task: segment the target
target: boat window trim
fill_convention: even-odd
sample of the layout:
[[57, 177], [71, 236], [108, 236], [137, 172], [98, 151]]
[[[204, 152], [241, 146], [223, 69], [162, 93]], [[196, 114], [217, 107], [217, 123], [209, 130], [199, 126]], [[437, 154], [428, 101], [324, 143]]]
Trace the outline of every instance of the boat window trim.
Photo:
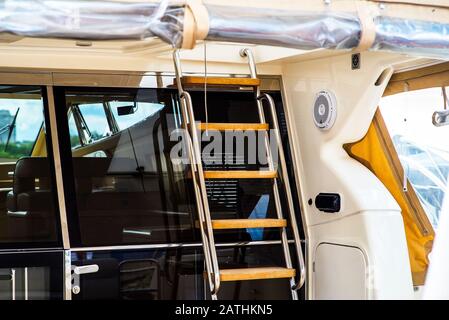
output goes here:
[[81, 113], [77, 104], [72, 104], [74, 105], [71, 105], [69, 109], [70, 109], [73, 115], [75, 123], [77, 127], [78, 133], [80, 138], [81, 146], [84, 146], [89, 144], [92, 143], [92, 135], [89, 128], [86, 123], [84, 118]]
[[[40, 95], [42, 103], [43, 121], [44, 125], [41, 124], [37, 137], [39, 136], [42, 130], [44, 130], [44, 144], [46, 148], [47, 158], [49, 165], [51, 188], [51, 200], [55, 206], [53, 214], [49, 218], [55, 226], [56, 237], [54, 240], [36, 241], [30, 240], [22, 241], [15, 241], [0, 243], [0, 254], [8, 254], [12, 252], [25, 251], [50, 250], [61, 250], [64, 244], [61, 226], [62, 225], [60, 209], [58, 205], [56, 177], [56, 169], [53, 151], [53, 129], [51, 113], [54, 106], [52, 95], [48, 88], [53, 88], [44, 84], [36, 79], [32, 73], [28, 75], [37, 81], [35, 83], [25, 76], [16, 78], [14, 74], [10, 79], [10, 73], [0, 73], [2, 76], [5, 75], [5, 80], [0, 84], [15, 86], [32, 86], [40, 89]], [[34, 143], [32, 150], [36, 147]], [[22, 81], [14, 81], [19, 79]], [[4, 162], [6, 164], [11, 162]]]
[[120, 130], [117, 122], [113, 114], [111, 106], [109, 101], [104, 101], [103, 104], [103, 106], [106, 116], [109, 127], [109, 129], [112, 134], [112, 135], [117, 134]]
[[[71, 104], [68, 111], [67, 117], [70, 119], [70, 117], [73, 113], [73, 118], [77, 129], [81, 145], [80, 147], [86, 146], [95, 142], [92, 137], [91, 131], [79, 107], [79, 104]], [[101, 138], [95, 141], [99, 141], [105, 138], [114, 135], [120, 132], [120, 130], [111, 109], [110, 103], [107, 101], [102, 103], [102, 106], [104, 111], [108, 126], [108, 132], [106, 136]]]
[[67, 114], [67, 118], [70, 119], [71, 115], [72, 116], [77, 130], [79, 142], [80, 142], [80, 147], [84, 146], [85, 144], [81, 127], [78, 121], [77, 120], [77, 116], [76, 118], [75, 113], [73, 110], [73, 106], [71, 105], [68, 110]]
[[[58, 126], [55, 115], [56, 106], [53, 87], [52, 85], [42, 86], [42, 91], [44, 110], [45, 135], [47, 148], [47, 158], [49, 159], [52, 184], [53, 184], [53, 198], [56, 205], [55, 214], [58, 243], [61, 243], [64, 249], [70, 248], [69, 234], [68, 234], [66, 209], [64, 197], [64, 187], [62, 182], [61, 161], [59, 146], [59, 139]], [[62, 195], [58, 194], [62, 191]]]

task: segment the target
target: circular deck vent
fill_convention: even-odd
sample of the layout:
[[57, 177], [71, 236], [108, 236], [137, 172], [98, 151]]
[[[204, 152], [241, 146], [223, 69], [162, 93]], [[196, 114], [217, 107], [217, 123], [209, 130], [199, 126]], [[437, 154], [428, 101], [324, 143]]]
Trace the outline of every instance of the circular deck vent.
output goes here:
[[316, 126], [322, 130], [329, 130], [333, 125], [335, 123], [337, 110], [336, 109], [336, 99], [333, 93], [324, 90], [319, 92], [316, 96], [314, 103], [313, 110], [313, 116]]

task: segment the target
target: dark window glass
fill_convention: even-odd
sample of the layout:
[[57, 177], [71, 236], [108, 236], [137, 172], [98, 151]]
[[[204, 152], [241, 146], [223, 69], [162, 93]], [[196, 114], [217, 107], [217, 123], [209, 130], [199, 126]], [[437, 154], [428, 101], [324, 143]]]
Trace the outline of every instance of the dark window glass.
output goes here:
[[55, 251], [53, 252], [34, 252], [12, 253], [0, 253], [0, 300], [61, 300], [63, 295], [63, 251]]
[[[78, 89], [64, 91], [68, 110], [76, 105], [82, 114], [85, 122], [76, 124], [93, 137], [95, 132], [100, 133], [99, 129], [115, 133], [109, 136], [102, 135], [101, 139], [86, 140], [84, 145], [72, 148], [72, 159], [77, 217], [79, 226], [80, 242], [73, 245], [89, 246], [152, 243], [193, 242], [196, 238], [194, 203], [191, 199], [191, 182], [187, 176], [188, 166], [181, 164], [174, 164], [170, 158], [171, 147], [179, 141], [170, 141], [170, 133], [179, 127], [179, 116], [172, 102], [175, 97], [171, 91], [147, 89], [139, 90], [95, 90]], [[75, 121], [79, 121], [81, 117], [74, 117]]]
[[[195, 226], [196, 214], [192, 182], [189, 177], [190, 166], [172, 163], [170, 153], [178, 141], [171, 141], [170, 134], [181, 125], [180, 108], [175, 90], [161, 89], [103, 89], [78, 88], [65, 90], [64, 95], [70, 117], [75, 105], [84, 115], [91, 114], [100, 106], [103, 119], [95, 121], [114, 133], [97, 141], [88, 138], [94, 131], [86, 117], [74, 117], [75, 127], [82, 128], [80, 140], [85, 142], [83, 146], [71, 146], [76, 197], [77, 217], [71, 225], [79, 231], [80, 237], [71, 243], [84, 246], [147, 243], [162, 243], [202, 241]], [[275, 218], [276, 214], [271, 180], [232, 180], [206, 180], [212, 219]], [[208, 95], [209, 108], [208, 112], [209, 122], [252, 123], [259, 122], [254, 95], [248, 92], [218, 92], [210, 91]], [[220, 230], [215, 232], [217, 242], [279, 240], [278, 228], [255, 229]], [[266, 168], [266, 163], [222, 163], [204, 163], [205, 170], [257, 170]], [[196, 121], [206, 121], [203, 92], [192, 92]], [[281, 130], [284, 143], [288, 142], [280, 94], [274, 94], [280, 110]], [[234, 155], [226, 153], [226, 139], [223, 139], [223, 151], [213, 154], [214, 158], [224, 160]], [[286, 208], [284, 191], [281, 184], [281, 198]], [[289, 162], [289, 148], [285, 150]], [[293, 194], [297, 205], [296, 193], [293, 189]], [[237, 132], [236, 139], [241, 138]]]
[[[268, 218], [276, 218], [272, 180], [255, 180], [245, 179], [227, 180], [207, 180], [206, 184], [208, 188], [209, 201], [212, 217], [217, 219]], [[246, 92], [238, 91], [232, 92], [214, 91], [210, 88], [207, 96], [208, 106], [206, 111], [204, 104], [204, 92], [200, 91], [191, 92], [196, 120], [201, 122], [220, 123], [260, 123], [259, 115], [253, 92]], [[258, 136], [252, 141], [258, 146], [254, 149], [248, 149], [250, 139], [245, 132], [236, 133], [233, 141], [234, 151], [237, 147], [237, 139], [244, 139], [245, 154], [236, 159], [235, 154], [227, 153], [226, 143], [229, 147], [230, 140], [225, 137], [222, 146], [222, 150], [214, 153], [210, 158], [221, 160], [219, 164], [211, 162], [202, 164], [209, 170], [260, 170], [267, 169], [267, 159], [263, 157], [265, 150], [258, 150], [263, 145]], [[297, 193], [285, 116], [280, 92], [268, 92], [273, 98], [275, 102], [281, 137], [286, 159], [296, 216], [300, 233], [303, 234], [299, 204]], [[216, 231], [216, 241], [243, 241], [276, 240], [280, 238], [278, 229], [264, 228], [259, 229], [248, 229]], [[284, 218], [288, 219], [288, 207], [284, 187], [281, 179], [277, 179]], [[268, 106], [264, 104], [264, 113], [266, 122], [273, 128], [272, 118]], [[254, 164], [254, 154], [258, 155]], [[207, 145], [208, 141], [203, 144], [203, 148]], [[275, 136], [270, 136], [271, 140]], [[229, 159], [234, 161], [230, 163]], [[288, 228], [288, 232], [292, 231]]]
[[98, 272], [80, 276], [80, 294], [71, 296], [75, 299], [116, 299], [133, 300], [202, 299], [204, 295], [203, 286], [203, 274], [202, 250], [188, 249], [157, 249], [153, 250], [129, 251], [72, 252], [72, 265], [89, 265], [96, 264], [99, 268]]
[[34, 246], [44, 246], [56, 243], [58, 238], [57, 225], [57, 212], [55, 204], [56, 196], [53, 189], [53, 177], [51, 169], [51, 161], [48, 157], [46, 132], [44, 124], [44, 100], [40, 87], [28, 86], [0, 86], [0, 243], [0, 247], [7, 248]]
[[[81, 275], [79, 280], [80, 286], [80, 294], [72, 295], [72, 299], [113, 299], [136, 300], [166, 300], [170, 299], [185, 300], [198, 300], [210, 298], [208, 285], [205, 281], [204, 275], [204, 264], [202, 247], [196, 248], [158, 249], [148, 249], [136, 251], [100, 251], [72, 252], [72, 264], [77, 266], [98, 264], [99, 270], [94, 273]], [[243, 268], [259, 266], [282, 266], [284, 262], [280, 245], [270, 245], [266, 246], [252, 246], [217, 248], [220, 265], [224, 268]], [[249, 299], [253, 300], [276, 299], [290, 299], [289, 280], [283, 279], [279, 280], [263, 280], [222, 283], [218, 299]]]

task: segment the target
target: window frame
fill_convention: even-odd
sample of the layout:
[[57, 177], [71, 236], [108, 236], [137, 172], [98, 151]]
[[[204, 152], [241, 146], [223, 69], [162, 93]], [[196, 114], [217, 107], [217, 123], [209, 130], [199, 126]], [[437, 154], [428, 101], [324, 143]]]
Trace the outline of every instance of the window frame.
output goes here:
[[[67, 218], [70, 242], [72, 248], [88, 248], [92, 246], [84, 245], [82, 241], [78, 207], [74, 173], [73, 168], [72, 152], [78, 148], [72, 149], [70, 143], [70, 136], [68, 124], [68, 113], [66, 107], [62, 108], [56, 108], [56, 117], [58, 124], [58, 134], [60, 147], [61, 161], [61, 168], [63, 177], [64, 191], [66, 206]], [[83, 87], [63, 86], [54, 88], [54, 97], [56, 105], [67, 106], [66, 91], [84, 92], [90, 92], [98, 90], [113, 91], [119, 93], [123, 92], [127, 93], [132, 92], [133, 94], [140, 90], [163, 90], [176, 93], [176, 90], [164, 88], [147, 88], [99, 87]], [[165, 244], [154, 243], [149, 241], [145, 243], [131, 244], [112, 244], [104, 246], [94, 246], [92, 247], [125, 247], [142, 246], [167, 245]], [[199, 233], [192, 243], [200, 242]], [[100, 142], [103, 139], [99, 139], [92, 143]], [[114, 135], [121, 131], [117, 131]], [[88, 146], [89, 144], [83, 145]]]
[[72, 116], [76, 126], [80, 143], [80, 146], [75, 147], [72, 149], [83, 147], [102, 140], [118, 133], [119, 132], [117, 124], [115, 119], [111, 111], [108, 103], [102, 103], [103, 109], [106, 118], [109, 131], [110, 134], [100, 138], [101, 139], [93, 140], [92, 134], [88, 124], [83, 115], [80, 109], [80, 104], [71, 104], [67, 112], [68, 114], [67, 117], [69, 121], [70, 116]]
[[[54, 221], [56, 236], [56, 241], [33, 241], [0, 243], [0, 251], [5, 251], [27, 249], [62, 249], [62, 243], [61, 222], [58, 198], [56, 184], [55, 164], [53, 154], [53, 146], [51, 136], [51, 131], [48, 99], [47, 86], [38, 84], [34, 85], [36, 88], [40, 88], [40, 92], [42, 99], [42, 105], [44, 117], [43, 120], [43, 125], [41, 125], [32, 148], [30, 155], [31, 156], [35, 147], [35, 144], [42, 129], [44, 131], [46, 147], [49, 166], [52, 198], [54, 205]], [[22, 84], [9, 84], [6, 82], [1, 85], [20, 86], [30, 86], [29, 84], [26, 85]]]

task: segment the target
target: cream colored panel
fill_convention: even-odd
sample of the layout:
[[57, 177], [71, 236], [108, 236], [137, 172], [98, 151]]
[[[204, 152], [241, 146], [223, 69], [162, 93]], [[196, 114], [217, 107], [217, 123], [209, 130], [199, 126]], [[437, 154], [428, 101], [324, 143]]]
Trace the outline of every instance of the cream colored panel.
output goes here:
[[[303, 175], [303, 184], [302, 191], [304, 200], [313, 199], [321, 192], [338, 192], [342, 194], [342, 209], [340, 214], [330, 215], [319, 211], [314, 207], [304, 203], [308, 224], [313, 225], [323, 223], [340, 218], [342, 215], [353, 214], [362, 210], [399, 210], [398, 205], [375, 176], [361, 164], [349, 157], [342, 147], [343, 144], [361, 139], [365, 134], [374, 115], [378, 103], [388, 79], [381, 86], [375, 86], [376, 80], [389, 65], [401, 60], [400, 56], [378, 53], [362, 53], [361, 58], [361, 69], [351, 70], [351, 55], [349, 54], [284, 65], [283, 81], [291, 124], [294, 128], [294, 143], [300, 158]], [[335, 94], [337, 105], [337, 117], [333, 128], [328, 131], [320, 131], [313, 122], [313, 105], [316, 94], [322, 90], [329, 90]]]
[[[367, 298], [372, 299], [388, 299], [409, 298], [413, 296], [413, 291], [408, 254], [402, 218], [399, 206], [381, 182], [364, 166], [350, 157], [343, 149], [343, 144], [361, 139], [367, 131], [392, 70], [393, 64], [406, 62], [409, 58], [399, 55], [369, 52], [363, 52], [361, 56], [361, 69], [351, 70], [351, 53], [319, 58], [309, 61], [286, 63], [283, 67], [283, 80], [287, 105], [288, 121], [291, 128], [291, 143], [296, 155], [296, 162], [300, 177], [303, 221], [306, 225], [308, 261], [308, 274], [307, 297], [313, 298], [313, 285], [312, 268], [313, 254], [318, 244], [325, 242], [338, 243], [358, 247], [365, 253], [371, 268], [373, 285], [368, 288]], [[327, 131], [318, 130], [313, 121], [313, 105], [316, 94], [321, 90], [329, 90], [335, 94], [337, 103], [337, 117], [333, 128]], [[342, 203], [340, 212], [333, 214], [321, 212], [313, 205], [313, 201], [320, 192], [340, 193]], [[384, 82], [376, 87], [375, 82], [386, 69], [389, 73]], [[312, 199], [312, 205], [308, 205], [308, 199]]]
[[65, 86], [89, 86], [94, 87], [98, 86], [105, 87], [148, 87], [157, 88], [157, 78], [154, 76], [138, 76], [122, 74], [124, 75], [104, 74], [92, 74], [86, 73], [82, 74], [72, 73], [55, 73], [53, 77], [54, 79], [54, 85]]
[[[406, 241], [402, 218], [398, 211], [365, 211], [354, 215], [347, 216], [332, 223], [328, 223], [311, 227], [309, 231], [312, 236], [310, 243], [310, 262], [316, 261], [315, 252], [323, 242], [338, 244], [351, 247], [357, 247], [362, 251], [365, 258], [366, 268], [365, 299], [413, 299], [414, 295]], [[343, 276], [352, 278], [344, 287], [337, 289], [333, 282], [325, 278], [320, 279], [311, 272], [309, 274], [312, 280], [309, 290], [310, 298], [314, 298], [318, 294], [314, 291], [317, 287], [315, 281], [319, 281], [320, 291], [317, 296], [322, 296], [338, 298], [342, 295], [341, 290], [353, 290], [355, 283], [359, 283], [358, 274], [352, 274], [354, 261], [342, 257], [331, 263], [349, 271]]]
[[[19, 43], [0, 44], [0, 68], [7, 68], [14, 71], [22, 69], [33, 70], [47, 70], [63, 72], [94, 72], [98, 73], [109, 72], [121, 73], [126, 72], [130, 73], [139, 72], [174, 72], [172, 56], [172, 49], [165, 46], [161, 48], [146, 47], [123, 51], [123, 42], [106, 42], [107, 46], [101, 42], [95, 43], [90, 47], [77, 47], [75, 41], [69, 42], [65, 40], [45, 39], [32, 39], [36, 42], [31, 46]], [[247, 60], [239, 56], [239, 50], [248, 46], [214, 43], [207, 43], [207, 69], [210, 74], [249, 74]], [[303, 54], [305, 52], [284, 48], [277, 48], [263, 47], [259, 50], [259, 46], [251, 46], [255, 52], [256, 62], [264, 62], [257, 67], [260, 74], [280, 74], [280, 63], [275, 60]], [[183, 72], [204, 73], [204, 49], [202, 45], [198, 45], [195, 49], [182, 51], [180, 56], [183, 60]], [[61, 41], [60, 46], [57, 41]]]
[[364, 256], [360, 249], [353, 247], [324, 243], [319, 245], [315, 253], [314, 272], [314, 299], [322, 300], [335, 299], [355, 300], [366, 299], [366, 294], [367, 288], [366, 284], [367, 268]]
[[19, 85], [50, 85], [52, 82], [52, 78], [50, 73], [24, 73], [4, 72], [0, 72], [0, 84]]

